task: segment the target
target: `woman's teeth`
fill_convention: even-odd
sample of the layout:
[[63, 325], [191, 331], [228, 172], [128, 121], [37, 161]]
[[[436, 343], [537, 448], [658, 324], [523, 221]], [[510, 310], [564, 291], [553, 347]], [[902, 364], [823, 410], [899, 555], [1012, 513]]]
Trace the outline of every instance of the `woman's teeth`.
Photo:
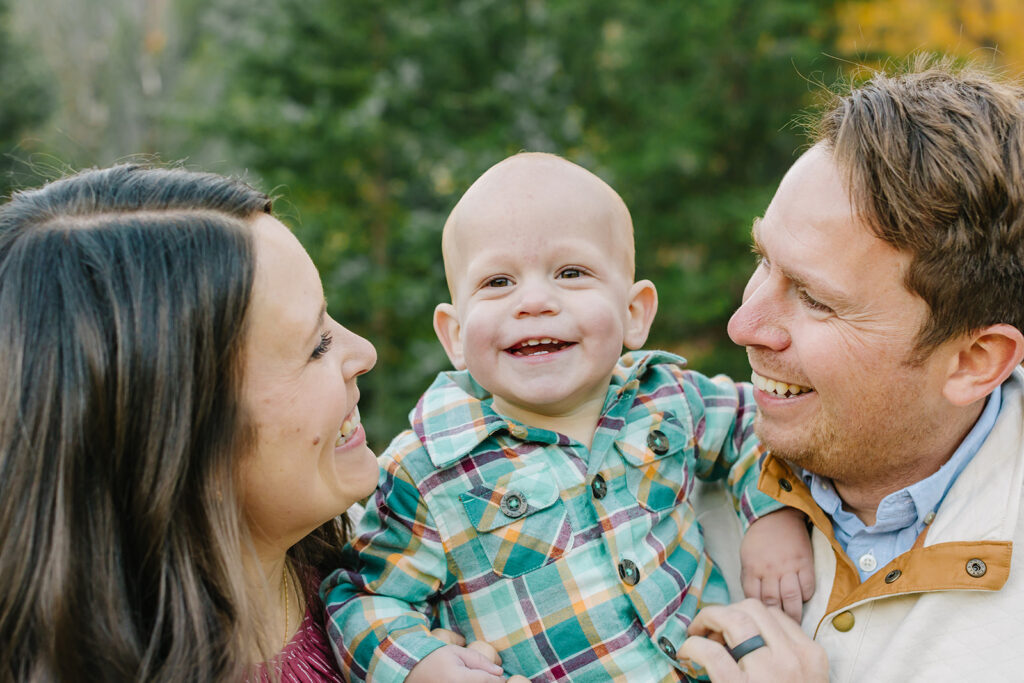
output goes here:
[[339, 447], [345, 444], [352, 436], [361, 424], [358, 409], [355, 409], [347, 419], [343, 423], [340, 429], [337, 437], [335, 446]]
[[791, 384], [763, 377], [752, 371], [751, 381], [755, 387], [765, 392], [774, 394], [783, 397], [790, 397], [812, 391], [812, 388], [799, 385]]

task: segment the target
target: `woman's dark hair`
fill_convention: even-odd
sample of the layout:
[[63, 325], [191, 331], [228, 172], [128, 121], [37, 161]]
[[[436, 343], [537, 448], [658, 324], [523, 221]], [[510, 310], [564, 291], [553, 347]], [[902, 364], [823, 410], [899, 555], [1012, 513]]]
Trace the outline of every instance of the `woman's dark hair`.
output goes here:
[[[241, 405], [243, 347], [255, 266], [250, 221], [271, 209], [270, 198], [239, 181], [211, 174], [127, 165], [81, 173], [14, 196], [0, 213], [0, 507], [0, 680], [205, 681], [235, 677], [251, 655], [251, 626], [241, 556], [251, 544], [236, 495], [237, 462], [254, 438]], [[343, 521], [324, 525], [295, 553], [318, 560], [341, 540]]]

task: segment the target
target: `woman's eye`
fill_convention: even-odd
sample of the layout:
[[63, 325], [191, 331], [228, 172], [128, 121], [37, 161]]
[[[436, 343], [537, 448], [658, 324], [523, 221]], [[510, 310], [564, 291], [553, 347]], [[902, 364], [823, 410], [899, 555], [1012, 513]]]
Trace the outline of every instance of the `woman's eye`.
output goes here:
[[485, 287], [497, 288], [511, 286], [511, 279], [503, 276], [498, 276], [490, 279], [485, 282]]
[[798, 292], [798, 296], [805, 306], [812, 310], [828, 313], [832, 313], [832, 309], [828, 306], [812, 298], [805, 290], [801, 289]]
[[318, 359], [323, 357], [331, 346], [333, 338], [330, 332], [325, 331], [320, 334], [320, 341], [311, 354], [312, 359]]

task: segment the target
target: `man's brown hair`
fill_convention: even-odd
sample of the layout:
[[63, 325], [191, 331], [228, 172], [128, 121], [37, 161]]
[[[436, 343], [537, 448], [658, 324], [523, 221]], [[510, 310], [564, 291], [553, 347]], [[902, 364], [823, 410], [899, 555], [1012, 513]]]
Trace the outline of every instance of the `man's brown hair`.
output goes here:
[[1024, 90], [978, 69], [954, 66], [950, 61], [916, 57], [899, 73], [879, 73], [837, 100], [821, 119], [816, 130], [816, 141], [827, 146], [846, 176], [853, 204], [879, 238], [912, 256], [904, 285], [928, 304], [931, 315], [918, 334], [918, 352], [926, 353], [948, 339], [998, 323], [1008, 323], [1024, 331]]

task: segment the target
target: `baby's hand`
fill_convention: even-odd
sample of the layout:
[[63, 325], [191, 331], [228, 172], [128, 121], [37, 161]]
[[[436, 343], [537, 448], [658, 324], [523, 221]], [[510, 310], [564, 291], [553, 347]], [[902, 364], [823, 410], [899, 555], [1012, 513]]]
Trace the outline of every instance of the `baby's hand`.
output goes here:
[[480, 647], [473, 647], [474, 643], [469, 648], [456, 645], [445, 645], [431, 653], [414, 666], [406, 678], [406, 683], [433, 683], [437, 681], [443, 681], [455, 683], [503, 683], [506, 679], [500, 666], [493, 661], [490, 653], [495, 651], [488, 644], [489, 652]]
[[746, 596], [758, 599], [767, 605], [781, 607], [787, 615], [800, 622], [802, 613], [802, 603], [807, 601], [814, 593], [815, 585], [812, 548], [803, 513], [791, 508], [785, 508], [764, 516], [752, 523], [743, 538], [740, 549], [741, 565], [741, 582]]

